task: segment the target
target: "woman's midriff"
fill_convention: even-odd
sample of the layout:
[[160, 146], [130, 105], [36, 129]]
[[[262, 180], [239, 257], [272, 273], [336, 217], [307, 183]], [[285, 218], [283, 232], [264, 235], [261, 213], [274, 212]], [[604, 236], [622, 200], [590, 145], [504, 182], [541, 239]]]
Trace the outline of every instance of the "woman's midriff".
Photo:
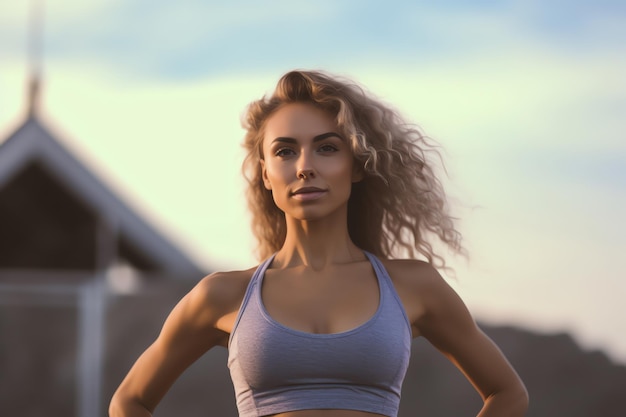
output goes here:
[[322, 410], [302, 410], [294, 411], [272, 415], [271, 417], [387, 417], [381, 414], [380, 414], [351, 410], [331, 410], [326, 409]]

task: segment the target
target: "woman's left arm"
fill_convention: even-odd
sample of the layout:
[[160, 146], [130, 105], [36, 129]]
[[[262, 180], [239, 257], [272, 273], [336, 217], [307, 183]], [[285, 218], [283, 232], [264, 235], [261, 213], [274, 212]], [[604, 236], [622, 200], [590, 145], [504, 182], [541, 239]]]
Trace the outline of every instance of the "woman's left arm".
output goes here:
[[432, 266], [422, 263], [419, 267], [419, 313], [414, 316], [413, 327], [460, 369], [482, 397], [484, 405], [477, 417], [515, 417], [524, 416], [528, 407], [528, 394], [522, 381], [495, 343], [479, 329], [462, 300]]

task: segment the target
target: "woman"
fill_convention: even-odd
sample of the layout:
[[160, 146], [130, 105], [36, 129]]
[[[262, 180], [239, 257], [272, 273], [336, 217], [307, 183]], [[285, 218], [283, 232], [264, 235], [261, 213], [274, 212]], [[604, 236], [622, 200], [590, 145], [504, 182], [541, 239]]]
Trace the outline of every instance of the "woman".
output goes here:
[[[523, 416], [529, 402], [522, 382], [497, 347], [478, 328], [461, 300], [439, 275], [434, 267], [446, 268], [445, 260], [434, 251], [434, 239], [462, 254], [461, 238], [446, 210], [445, 197], [428, 155], [435, 152], [418, 130], [353, 83], [319, 72], [294, 71], [282, 76], [273, 95], [250, 104], [245, 121], [247, 157], [244, 166], [249, 182], [248, 196], [262, 264], [246, 271], [213, 273], [205, 278], [173, 309], [156, 341], [142, 354], [116, 392], [110, 406], [110, 416], [149, 416], [179, 374], [214, 345], [228, 346], [230, 367], [240, 416], [321, 417], [397, 416], [401, 386], [408, 364], [411, 338], [425, 336], [465, 374], [485, 401], [479, 416]], [[391, 259], [401, 253], [410, 259]]]

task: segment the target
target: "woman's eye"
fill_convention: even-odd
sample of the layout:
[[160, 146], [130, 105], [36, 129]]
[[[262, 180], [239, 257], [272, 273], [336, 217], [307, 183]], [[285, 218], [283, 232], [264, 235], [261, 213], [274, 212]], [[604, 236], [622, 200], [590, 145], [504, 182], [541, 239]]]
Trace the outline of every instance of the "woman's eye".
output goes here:
[[295, 154], [294, 153], [294, 151], [292, 149], [288, 148], [281, 148], [277, 150], [276, 150], [274, 154], [277, 156], [282, 157]]
[[325, 145], [320, 146], [319, 151], [327, 153], [328, 152], [335, 152], [338, 150], [335, 146], [327, 144]]

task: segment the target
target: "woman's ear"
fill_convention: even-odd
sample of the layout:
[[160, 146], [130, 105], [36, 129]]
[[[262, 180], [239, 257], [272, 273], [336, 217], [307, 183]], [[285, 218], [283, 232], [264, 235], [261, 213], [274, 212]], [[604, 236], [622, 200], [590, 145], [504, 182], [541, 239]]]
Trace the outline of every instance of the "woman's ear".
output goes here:
[[267, 171], [265, 165], [265, 161], [262, 159], [259, 160], [260, 164], [262, 173], [262, 177], [264, 185], [267, 190], [271, 190], [271, 184], [269, 180], [267, 175]]

